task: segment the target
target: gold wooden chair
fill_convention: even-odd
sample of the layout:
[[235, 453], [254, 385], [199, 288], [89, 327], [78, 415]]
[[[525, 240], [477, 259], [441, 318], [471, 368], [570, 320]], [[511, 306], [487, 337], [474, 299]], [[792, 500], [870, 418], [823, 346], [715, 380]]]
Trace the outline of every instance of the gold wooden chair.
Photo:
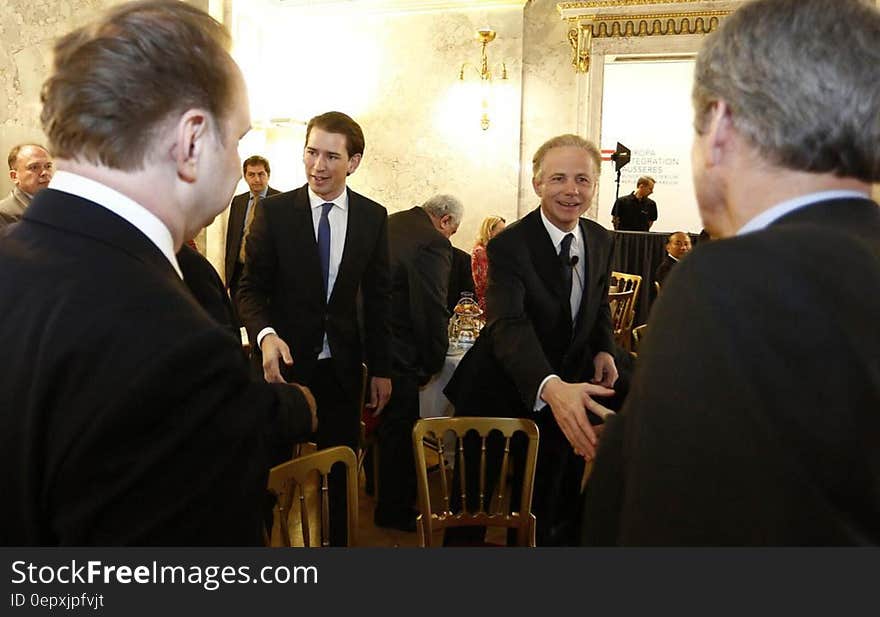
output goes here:
[[344, 446], [337, 446], [304, 455], [272, 468], [269, 475], [268, 489], [276, 498], [272, 529], [267, 532], [266, 545], [292, 547], [289, 517], [295, 494], [298, 494], [303, 546], [308, 547], [313, 546], [307, 495], [307, 489], [314, 485], [313, 478], [318, 475], [318, 500], [321, 506], [316, 513], [320, 522], [316, 525], [320, 530], [320, 546], [329, 546], [329, 504], [328, 475], [334, 464], [341, 463], [346, 466], [347, 509], [347, 522], [349, 547], [357, 544], [358, 514], [357, 460], [353, 450]]
[[[420, 513], [417, 520], [421, 546], [431, 547], [433, 532], [450, 527], [475, 526], [498, 527], [516, 530], [516, 545], [521, 546], [535, 546], [535, 518], [531, 511], [531, 507], [539, 437], [538, 427], [532, 420], [518, 418], [443, 417], [420, 419], [416, 424], [413, 432], [419, 507]], [[527, 440], [519, 512], [508, 512], [507, 478], [512, 470], [511, 440], [516, 433], [522, 433]], [[479, 505], [476, 512], [468, 510], [467, 479], [464, 440], [466, 435], [473, 431], [480, 438], [479, 479]], [[462, 511], [454, 514], [450, 508], [453, 469], [449, 466], [444, 455], [444, 435], [452, 431], [456, 447], [455, 472], [459, 474]], [[503, 439], [503, 453], [496, 487], [487, 487], [487, 440], [490, 435]], [[439, 511], [433, 512], [429, 488], [426, 450], [436, 451], [441, 495]], [[490, 499], [487, 494], [487, 489], [493, 491]]]
[[631, 335], [635, 314], [635, 310], [639, 296], [642, 276], [613, 271], [610, 280], [610, 290], [617, 292], [633, 291], [632, 298], [628, 306], [628, 313], [623, 316], [623, 320], [618, 338], [618, 344], [628, 351], [632, 349]]
[[634, 289], [614, 292], [609, 293], [609, 305], [610, 309], [613, 334], [618, 345], [627, 350], [631, 347], [629, 341], [631, 333], [626, 326], [628, 320], [629, 320], [635, 293]]

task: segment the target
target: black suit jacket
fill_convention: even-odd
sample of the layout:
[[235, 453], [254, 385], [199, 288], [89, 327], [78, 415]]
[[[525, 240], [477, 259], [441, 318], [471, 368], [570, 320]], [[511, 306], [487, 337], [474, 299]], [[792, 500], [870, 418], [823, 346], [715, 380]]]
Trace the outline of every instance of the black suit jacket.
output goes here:
[[667, 278], [639, 355], [640, 366], [622, 414], [608, 428], [623, 436], [603, 435], [593, 477], [603, 479], [588, 495], [585, 525], [590, 542], [603, 544], [660, 545], [831, 545], [880, 544], [880, 330], [877, 326], [880, 302], [880, 208], [870, 200], [851, 199], [821, 202], [792, 212], [760, 231], [708, 243], [681, 262]]
[[[247, 245], [247, 259], [237, 298], [241, 317], [253, 342], [263, 328], [271, 326], [289, 346], [294, 359], [293, 367], [281, 366], [285, 379], [309, 384], [322, 347], [325, 329], [339, 378], [356, 392], [360, 389], [361, 363], [366, 361], [371, 375], [385, 377], [391, 376], [390, 341], [390, 289], [387, 211], [382, 206], [348, 188], [348, 219], [344, 251], [329, 303], [325, 297], [307, 185], [264, 200], [255, 217]], [[359, 304], [362, 304], [363, 332], [359, 328]]]
[[[248, 204], [251, 192], [247, 191], [234, 197], [231, 203], [227, 227], [226, 244], [225, 275], [225, 283], [227, 287], [231, 284], [232, 278], [238, 258], [241, 246]], [[267, 190], [267, 197], [278, 194], [280, 192], [270, 186]]]
[[471, 260], [471, 255], [464, 251], [452, 246], [452, 266], [450, 274], [449, 285], [447, 293], [447, 307], [451, 313], [455, 306], [461, 298], [461, 293], [466, 292], [475, 293], [475, 284], [473, 278]]
[[446, 307], [447, 289], [451, 269], [452, 249], [450, 241], [436, 230], [426, 212], [419, 206], [394, 214], [388, 220], [392, 281], [392, 355], [395, 374], [415, 376], [422, 382], [442, 369], [448, 344], [448, 312]]
[[446, 389], [447, 395], [460, 415], [532, 417], [536, 394], [541, 381], [552, 372], [571, 382], [585, 381], [593, 377], [593, 357], [600, 351], [614, 352], [608, 301], [608, 290], [613, 241], [606, 229], [591, 220], [579, 219], [586, 246], [586, 277], [580, 309], [572, 327], [568, 297], [558, 255], [540, 217], [540, 209], [536, 209], [491, 240], [488, 246], [489, 276], [487, 291], [487, 312], [489, 321], [475, 344], [463, 359]]
[[165, 257], [141, 232], [103, 206], [48, 188], [35, 197], [23, 220], [0, 243], [0, 345], [13, 361], [0, 374], [0, 464], [9, 471], [0, 480], [5, 505], [0, 511], [0, 543], [7, 545], [222, 545], [259, 543], [265, 485], [275, 445], [267, 440], [273, 434], [290, 452], [290, 444], [310, 431], [310, 413], [297, 389], [251, 383], [239, 343], [203, 311]]
[[662, 285], [664, 281], [669, 274], [671, 269], [679, 262], [666, 253], [661, 263], [655, 271], [653, 279], [656, 282]]
[[185, 243], [176, 255], [179, 266], [183, 274], [185, 283], [201, 307], [218, 323], [223, 326], [234, 338], [240, 338], [240, 328], [228, 294], [224, 285], [213, 265], [195, 249]]

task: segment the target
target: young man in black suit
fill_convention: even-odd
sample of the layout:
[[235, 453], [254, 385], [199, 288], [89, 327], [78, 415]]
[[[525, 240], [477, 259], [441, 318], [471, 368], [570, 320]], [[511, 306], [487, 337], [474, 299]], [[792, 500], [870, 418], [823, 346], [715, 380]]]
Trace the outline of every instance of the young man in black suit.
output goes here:
[[612, 242], [610, 234], [595, 222], [581, 217], [594, 198], [601, 156], [594, 144], [574, 135], [560, 135], [540, 146], [533, 160], [533, 186], [541, 205], [490, 241], [488, 248], [490, 278], [487, 289], [487, 312], [490, 320], [472, 349], [464, 357], [445, 392], [459, 415], [528, 417], [540, 424], [541, 440], [533, 504], [537, 522], [537, 540], [540, 545], [574, 544], [580, 507], [579, 490], [585, 459], [592, 459], [597, 438], [587, 411], [603, 416], [609, 411], [592, 398], [612, 395], [617, 376], [608, 300]]
[[57, 41], [53, 69], [43, 89], [42, 122], [59, 170], [0, 244], [0, 345], [15, 360], [0, 374], [0, 462], [6, 470], [0, 488], [8, 504], [0, 511], [0, 545], [231, 545], [260, 543], [265, 486], [274, 451], [287, 450], [314, 427], [314, 403], [306, 389], [252, 383], [238, 341], [200, 307], [184, 283], [174, 252], [226, 207], [238, 176], [237, 142], [250, 126], [244, 79], [228, 52], [229, 34], [211, 17], [186, 3], [138, 2], [117, 6], [99, 19]]
[[[383, 409], [391, 393], [390, 324], [390, 287], [387, 212], [383, 206], [349, 189], [345, 179], [357, 169], [364, 151], [364, 137], [360, 125], [341, 112], [328, 112], [309, 120], [303, 156], [307, 185], [266, 199], [256, 213], [247, 245], [244, 273], [238, 295], [238, 306], [250, 338], [261, 359], [265, 381], [278, 384], [293, 380], [306, 384], [314, 391], [319, 408], [318, 448], [342, 445], [357, 449], [360, 430], [362, 363], [366, 362], [370, 376], [366, 404], [377, 413]], [[330, 544], [345, 545], [346, 541], [344, 474], [333, 473], [330, 480]], [[359, 313], [362, 306], [363, 334], [359, 327]]]
[[252, 155], [242, 162], [242, 175], [249, 188], [247, 192], [235, 196], [231, 201], [226, 238], [225, 282], [234, 303], [243, 269], [246, 241], [255, 213], [254, 207], [255, 201], [258, 209], [260, 202], [268, 196], [280, 193], [269, 185], [271, 169], [268, 159], [259, 155]]
[[[880, 13], [872, 2], [853, 0], [758, 0], [744, 5], [707, 38], [696, 62], [693, 95], [696, 131], [692, 153], [695, 190], [703, 224], [714, 239], [677, 266], [652, 313], [652, 326], [639, 355], [640, 368], [622, 413], [606, 429], [587, 495], [586, 539], [595, 543], [637, 545], [837, 545], [880, 544], [880, 293], [880, 207], [869, 198], [871, 183], [880, 180], [877, 68], [880, 58]], [[837, 35], [814, 37], [814, 25], [833, 13]]]

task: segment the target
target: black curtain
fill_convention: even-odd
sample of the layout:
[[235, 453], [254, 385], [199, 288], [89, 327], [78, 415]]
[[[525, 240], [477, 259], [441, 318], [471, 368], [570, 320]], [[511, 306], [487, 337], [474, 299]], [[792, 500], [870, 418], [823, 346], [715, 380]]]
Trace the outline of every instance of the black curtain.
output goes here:
[[[665, 247], [669, 233], [613, 231], [615, 241], [612, 260], [612, 269], [619, 272], [640, 275], [642, 279], [639, 295], [635, 309], [633, 327], [646, 323], [651, 305], [655, 298], [653, 275], [665, 256]], [[694, 247], [698, 239], [698, 234], [689, 234]]]

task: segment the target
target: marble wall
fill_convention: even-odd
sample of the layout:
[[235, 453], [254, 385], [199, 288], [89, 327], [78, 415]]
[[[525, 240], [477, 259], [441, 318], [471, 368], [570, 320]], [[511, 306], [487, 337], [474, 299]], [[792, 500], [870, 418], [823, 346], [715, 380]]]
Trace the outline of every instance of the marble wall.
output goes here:
[[[593, 135], [588, 78], [579, 77], [571, 66], [566, 23], [560, 17], [556, 0], [429, 2], [367, 2], [362, 3], [282, 2], [275, 0], [189, 0], [224, 20], [234, 34], [236, 55], [248, 80], [255, 129], [242, 145], [241, 154], [268, 153], [273, 164], [273, 186], [287, 190], [304, 182], [301, 160], [305, 120], [329, 108], [347, 111], [362, 123], [368, 144], [362, 166], [351, 179], [351, 186], [385, 204], [391, 212], [410, 207], [441, 191], [456, 194], [466, 205], [466, 216], [453, 243], [469, 251], [481, 220], [491, 213], [513, 220], [538, 205], [531, 184], [531, 156], [545, 139], [567, 131]], [[0, 153], [22, 140], [45, 141], [39, 126], [39, 91], [48, 69], [53, 39], [120, 0], [0, 0], [0, 83], [6, 103], [0, 110]], [[476, 72], [467, 67], [465, 83], [457, 81], [460, 63], [480, 61], [475, 31], [486, 25], [497, 31], [497, 38], [487, 50], [496, 77], [489, 91], [490, 128], [484, 132], [479, 125], [483, 95]], [[224, 212], [199, 241], [217, 268], [222, 269], [226, 216]], [[507, 64], [508, 80], [499, 81], [501, 60]], [[0, 193], [11, 186], [4, 173]], [[432, 10], [408, 10], [419, 3]]]
[[[0, 96], [6, 102], [0, 109], [0, 150], [4, 163], [7, 152], [15, 144], [26, 141], [45, 142], [39, 121], [40, 108], [39, 93], [51, 62], [51, 51], [55, 38], [88, 21], [105, 8], [119, 3], [119, 0], [66, 0], [62, 2], [54, 0], [0, 0]], [[5, 172], [0, 183], [0, 193], [5, 194], [12, 186]]]
[[[481, 220], [491, 213], [515, 220], [520, 212], [519, 201], [524, 14], [521, 2], [489, 7], [479, 2], [460, 2], [457, 8], [423, 11], [346, 10], [342, 12], [311, 6], [294, 6], [259, 0], [233, 4], [229, 22], [236, 44], [235, 55], [246, 76], [256, 131], [242, 144], [241, 156], [265, 152], [272, 164], [272, 185], [284, 191], [304, 183], [301, 160], [305, 122], [313, 115], [332, 109], [348, 112], [363, 126], [367, 150], [358, 171], [348, 180], [351, 187], [384, 204], [391, 213], [421, 203], [436, 193], [453, 193], [465, 203], [466, 215], [453, 243], [470, 251]], [[493, 81], [486, 91], [482, 89], [477, 70], [467, 65], [464, 82], [458, 80], [461, 64], [479, 65], [480, 46], [475, 37], [476, 30], [488, 25], [498, 34], [487, 50]], [[221, 260], [226, 214], [222, 215], [208, 231], [208, 257], [217, 265]], [[553, 2], [542, 0], [544, 15], [559, 23]], [[481, 129], [482, 99], [488, 100], [489, 129]], [[501, 61], [506, 64], [508, 80], [501, 80]]]

